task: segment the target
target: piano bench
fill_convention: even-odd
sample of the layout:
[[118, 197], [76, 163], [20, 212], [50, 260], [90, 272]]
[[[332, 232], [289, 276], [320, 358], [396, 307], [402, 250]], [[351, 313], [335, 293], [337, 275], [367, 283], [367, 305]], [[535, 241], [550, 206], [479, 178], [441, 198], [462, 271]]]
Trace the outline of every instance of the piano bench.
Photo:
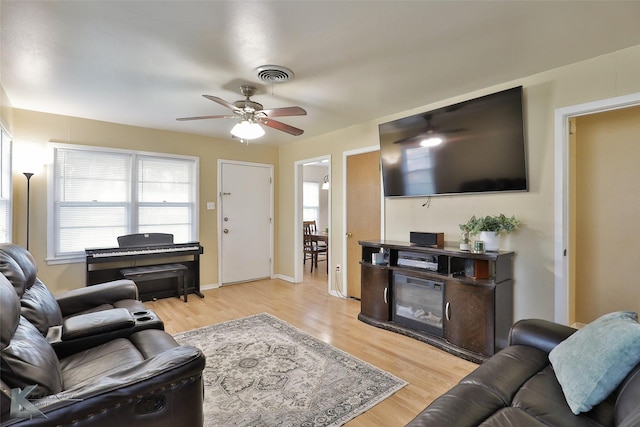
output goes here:
[[178, 299], [180, 296], [180, 289], [182, 289], [184, 302], [187, 302], [187, 287], [184, 278], [184, 274], [187, 269], [186, 265], [178, 264], [162, 264], [160, 265], [154, 265], [128, 268], [120, 270], [120, 272], [125, 279], [133, 280], [133, 282], [154, 280], [176, 277], [178, 286]]

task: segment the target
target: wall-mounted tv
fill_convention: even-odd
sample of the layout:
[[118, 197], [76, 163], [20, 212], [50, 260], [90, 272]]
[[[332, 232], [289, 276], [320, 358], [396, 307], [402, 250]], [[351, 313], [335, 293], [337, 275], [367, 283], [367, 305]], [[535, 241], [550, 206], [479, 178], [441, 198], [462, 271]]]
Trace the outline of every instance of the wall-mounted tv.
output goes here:
[[379, 125], [380, 149], [385, 197], [410, 197], [528, 190], [525, 133], [523, 109], [523, 90], [522, 86], [389, 122]]

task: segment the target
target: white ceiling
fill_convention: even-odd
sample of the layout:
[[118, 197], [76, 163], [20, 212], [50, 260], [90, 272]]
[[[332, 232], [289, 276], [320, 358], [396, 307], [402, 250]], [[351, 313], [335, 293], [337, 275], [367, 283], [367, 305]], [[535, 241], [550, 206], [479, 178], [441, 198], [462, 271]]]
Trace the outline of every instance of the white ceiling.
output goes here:
[[0, 81], [13, 107], [126, 124], [227, 138], [234, 121], [229, 119], [177, 122], [176, 117], [225, 114], [229, 111], [200, 95], [215, 95], [232, 102], [242, 98], [237, 87], [243, 83], [259, 83], [252, 70], [268, 63], [292, 68], [296, 77], [288, 83], [263, 85], [253, 99], [268, 108], [296, 105], [307, 110], [308, 116], [278, 118], [283, 122], [306, 130], [299, 138], [269, 128], [261, 143], [278, 144], [315, 136], [617, 50], [640, 44], [640, 1], [192, 1], [0, 1], [1, 26], [1, 58]]

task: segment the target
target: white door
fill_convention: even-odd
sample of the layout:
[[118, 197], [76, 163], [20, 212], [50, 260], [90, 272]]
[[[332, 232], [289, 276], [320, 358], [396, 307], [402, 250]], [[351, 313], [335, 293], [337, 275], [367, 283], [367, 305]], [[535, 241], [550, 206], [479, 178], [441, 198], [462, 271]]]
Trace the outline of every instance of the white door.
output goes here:
[[220, 191], [219, 254], [220, 264], [220, 284], [228, 284], [271, 277], [272, 239], [272, 177], [273, 167], [269, 165], [245, 163], [236, 163], [221, 161], [219, 165], [220, 175], [219, 187]]

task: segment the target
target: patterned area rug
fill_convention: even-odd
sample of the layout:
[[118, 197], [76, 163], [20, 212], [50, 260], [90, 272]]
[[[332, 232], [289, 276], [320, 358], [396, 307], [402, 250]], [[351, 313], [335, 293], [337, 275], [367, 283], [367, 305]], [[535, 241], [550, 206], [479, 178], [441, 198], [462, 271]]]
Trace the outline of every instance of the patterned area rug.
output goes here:
[[207, 357], [204, 373], [205, 391], [205, 426], [310, 426], [339, 426], [374, 406], [406, 385], [404, 381], [319, 340], [268, 314], [263, 313], [174, 335], [179, 343], [193, 345], [201, 349]]

